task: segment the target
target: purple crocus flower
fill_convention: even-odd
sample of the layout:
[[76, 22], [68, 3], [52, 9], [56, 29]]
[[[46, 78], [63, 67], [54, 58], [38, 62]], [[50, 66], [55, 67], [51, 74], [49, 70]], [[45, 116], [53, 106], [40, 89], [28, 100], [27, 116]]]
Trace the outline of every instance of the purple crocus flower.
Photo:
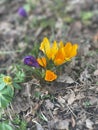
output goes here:
[[27, 17], [27, 13], [25, 9], [26, 8], [20, 7], [18, 10], [18, 14], [23, 17]]
[[26, 64], [26, 65], [38, 68], [39, 66], [39, 65], [36, 59], [32, 56], [26, 56], [24, 59], [24, 64]]

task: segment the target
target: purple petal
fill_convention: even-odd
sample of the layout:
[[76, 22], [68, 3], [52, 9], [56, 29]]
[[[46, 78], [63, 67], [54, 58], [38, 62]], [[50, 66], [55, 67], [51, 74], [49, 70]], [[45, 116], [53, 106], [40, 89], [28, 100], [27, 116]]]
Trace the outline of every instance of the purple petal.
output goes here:
[[25, 9], [22, 7], [20, 7], [18, 11], [18, 14], [23, 17], [27, 17], [27, 13]]
[[24, 64], [29, 65], [27, 66], [37, 67], [38, 69], [39, 65], [36, 59], [32, 56], [26, 56], [24, 59]]

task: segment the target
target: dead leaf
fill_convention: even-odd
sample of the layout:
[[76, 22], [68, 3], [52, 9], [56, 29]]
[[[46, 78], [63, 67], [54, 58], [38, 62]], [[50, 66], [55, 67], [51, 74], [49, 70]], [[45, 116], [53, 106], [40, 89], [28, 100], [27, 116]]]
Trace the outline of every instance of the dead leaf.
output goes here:
[[69, 96], [68, 101], [68, 105], [71, 105], [76, 99], [75, 100], [75, 95], [73, 91]]
[[37, 121], [33, 121], [35, 124], [36, 122], [36, 130], [44, 130], [41, 125], [41, 123], [40, 125]]
[[59, 107], [58, 109], [57, 107], [53, 109], [53, 115], [57, 115]]
[[98, 32], [93, 38], [93, 43], [91, 43], [93, 47], [98, 48]]
[[94, 72], [94, 76], [98, 76], [98, 70], [95, 70]]
[[53, 129], [60, 130], [69, 130], [69, 126], [70, 120], [68, 119], [64, 120], [60, 120], [56, 118], [55, 119], [48, 122], [48, 126], [49, 130]]
[[79, 46], [79, 51], [78, 55], [80, 56], [84, 56], [88, 55], [91, 45], [89, 44], [81, 44], [81, 46]]
[[61, 18], [58, 18], [58, 19], [55, 26], [57, 29], [61, 29], [63, 25], [63, 22]]
[[72, 127], [74, 128], [76, 124], [76, 122], [73, 116], [71, 118]]
[[58, 99], [57, 99], [61, 106], [64, 108], [65, 107], [64, 103], [65, 105], [65, 99], [64, 99], [60, 96], [59, 95]]
[[63, 129], [68, 130], [69, 130], [69, 123], [70, 121], [66, 119], [67, 120], [61, 120], [57, 121], [54, 125], [54, 128], [58, 130], [65, 130]]
[[64, 74], [60, 76], [59, 77], [57, 80], [57, 82], [64, 82], [70, 84], [74, 83], [74, 80], [69, 76], [65, 74]]
[[54, 105], [48, 98], [47, 100], [45, 100], [46, 105], [45, 103], [45, 105], [47, 109], [52, 109], [53, 111]]
[[89, 102], [92, 106], [93, 105], [98, 104], [98, 98], [94, 96], [89, 96], [88, 98], [90, 99]]
[[93, 129], [93, 124], [94, 124], [90, 119], [86, 119], [86, 127], [90, 129], [90, 130]]
[[58, 97], [58, 101], [60, 104], [64, 104], [65, 103], [65, 99], [64, 99], [60, 96]]
[[36, 126], [37, 130], [44, 130], [41, 125], [37, 123]]
[[85, 69], [81, 74], [79, 79], [80, 79], [81, 82], [83, 82], [87, 81], [88, 78], [90, 78], [90, 74], [89, 74], [87, 69]]
[[80, 93], [76, 95], [76, 100], [79, 100], [84, 98], [85, 97], [83, 93]]

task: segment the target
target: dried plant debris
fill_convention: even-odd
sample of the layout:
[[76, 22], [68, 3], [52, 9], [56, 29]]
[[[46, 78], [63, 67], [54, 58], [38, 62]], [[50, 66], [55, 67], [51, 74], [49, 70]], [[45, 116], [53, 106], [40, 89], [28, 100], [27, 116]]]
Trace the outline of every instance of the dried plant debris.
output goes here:
[[[58, 0], [40, 0], [32, 1], [32, 6], [30, 6], [31, 10], [27, 12], [27, 16], [23, 17], [19, 16], [18, 11], [19, 8], [24, 6], [30, 0], [19, 0], [15, 1], [11, 0], [1, 0], [0, 3], [0, 73], [2, 73], [13, 76], [13, 72], [16, 72], [13, 69], [13, 62], [17, 67], [17, 63], [20, 69], [23, 64], [23, 58], [28, 54], [33, 55], [34, 44], [39, 46], [43, 38], [46, 37], [48, 38], [52, 46], [52, 41], [56, 40], [58, 44], [62, 40], [63, 43], [70, 42], [74, 44], [78, 44], [78, 49], [77, 56], [61, 68], [62, 72], [56, 76], [55, 72], [51, 73], [49, 70], [46, 80], [50, 81], [49, 74], [53, 75], [53, 79], [56, 79], [56, 81], [51, 83], [49, 82], [46, 83], [35, 78], [33, 73], [31, 77], [32, 66], [29, 70], [28, 76], [25, 77], [25, 81], [19, 84], [22, 88], [18, 90], [15, 90], [15, 94], [9, 107], [3, 113], [3, 115], [7, 113], [7, 119], [10, 118], [5, 122], [10, 122], [11, 126], [18, 126], [12, 122], [14, 116], [18, 115], [21, 121], [23, 119], [29, 124], [22, 130], [33, 130], [31, 129], [40, 130], [98, 130], [98, 10], [98, 0], [81, 0], [83, 1], [75, 0], [62, 0], [62, 2]], [[25, 68], [21, 68], [23, 69], [18, 73], [21, 75]], [[40, 51], [39, 58], [41, 58], [42, 54]], [[6, 120], [5, 115], [2, 120]], [[43, 70], [41, 75], [44, 77]], [[59, 71], [59, 65], [57, 69]], [[54, 71], [54, 66], [52, 70]]]

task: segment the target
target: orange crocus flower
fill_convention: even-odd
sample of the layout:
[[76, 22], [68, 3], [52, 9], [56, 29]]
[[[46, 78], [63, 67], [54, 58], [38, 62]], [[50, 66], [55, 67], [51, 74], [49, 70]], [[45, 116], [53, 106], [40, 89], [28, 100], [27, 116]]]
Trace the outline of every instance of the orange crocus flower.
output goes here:
[[69, 42], [68, 42], [64, 45], [66, 46], [61, 47], [56, 54], [54, 60], [54, 64], [56, 65], [60, 65], [70, 60], [71, 60], [71, 58], [75, 57], [77, 55], [77, 51], [78, 45], [76, 44], [73, 45]]
[[50, 70], [46, 70], [45, 79], [47, 81], [52, 81], [56, 79], [57, 77], [57, 76], [54, 72]]
[[63, 47], [61, 48], [60, 48], [55, 56], [54, 61], [55, 66], [56, 65], [60, 65], [64, 63], [65, 61], [65, 56], [64, 47]]
[[37, 63], [38, 61], [39, 65], [45, 68], [46, 68], [47, 62], [46, 63], [46, 58], [44, 57], [40, 57], [42, 58], [37, 58]]

